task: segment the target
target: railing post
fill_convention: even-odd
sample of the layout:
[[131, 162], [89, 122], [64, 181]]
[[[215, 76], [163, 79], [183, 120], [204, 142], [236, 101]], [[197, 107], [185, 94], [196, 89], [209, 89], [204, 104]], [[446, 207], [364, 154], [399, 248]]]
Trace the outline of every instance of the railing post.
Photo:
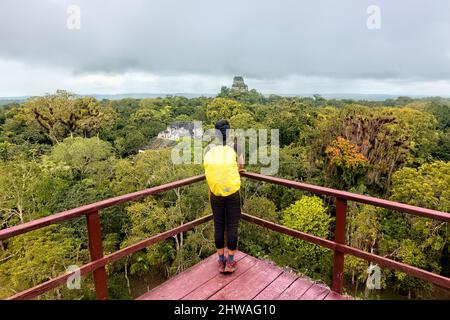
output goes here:
[[[345, 228], [346, 220], [347, 200], [336, 198], [336, 206], [335, 229], [335, 235], [334, 240], [335, 242], [345, 244]], [[332, 285], [331, 289], [341, 295], [343, 287], [344, 259], [344, 254], [338, 250], [334, 250], [333, 269], [333, 274]]]
[[[90, 213], [86, 214], [87, 226], [89, 241], [89, 248], [91, 260], [92, 261], [99, 259], [103, 257], [103, 248], [101, 236], [100, 219], [98, 210]], [[104, 267], [101, 267], [93, 272], [94, 284], [95, 285], [96, 297], [97, 300], [108, 300], [108, 292], [106, 271]]]

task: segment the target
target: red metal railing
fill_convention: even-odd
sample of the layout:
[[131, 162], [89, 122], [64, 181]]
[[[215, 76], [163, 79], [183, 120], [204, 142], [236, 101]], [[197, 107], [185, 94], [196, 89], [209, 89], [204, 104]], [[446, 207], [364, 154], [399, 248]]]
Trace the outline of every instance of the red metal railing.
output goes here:
[[[107, 279], [106, 276], [105, 265], [169, 237], [174, 235], [173, 232], [177, 231], [175, 235], [199, 224], [210, 220], [211, 216], [202, 218], [161, 234], [120, 250], [108, 256], [103, 257], [103, 247], [101, 237], [99, 210], [123, 203], [135, 200], [147, 196], [156, 194], [204, 180], [204, 175], [199, 175], [159, 186], [112, 198], [59, 213], [25, 223], [9, 228], [0, 231], [0, 241], [44, 227], [49, 225], [58, 223], [85, 215], [87, 224], [91, 262], [79, 268], [81, 276], [92, 271], [93, 275], [97, 299], [102, 300], [108, 299]], [[43, 293], [64, 283], [71, 275], [75, 274], [78, 270], [73, 271], [50, 280], [27, 290], [17, 293], [8, 299], [30, 299]], [[166, 234], [170, 236], [165, 237]]]
[[[343, 286], [344, 255], [349, 254], [405, 273], [445, 287], [450, 289], [450, 278], [401, 263], [397, 261], [345, 245], [345, 224], [347, 201], [353, 201], [426, 217], [450, 223], [450, 214], [443, 212], [412, 206], [385, 200], [332, 189], [248, 172], [241, 172], [242, 176], [249, 178], [334, 197], [336, 198], [336, 213], [335, 236], [334, 241], [325, 239], [296, 230], [292, 229], [243, 213], [242, 218], [248, 221], [284, 234], [298, 238], [324, 247], [334, 251], [332, 290], [341, 294]], [[93, 274], [97, 299], [108, 299], [108, 294], [105, 266], [124, 257], [175, 235], [193, 228], [212, 219], [212, 215], [208, 215], [144, 240], [115, 252], [107, 256], [103, 256], [99, 214], [99, 210], [110, 207], [115, 205], [191, 184], [205, 179], [204, 174], [170, 183], [98, 202], [5, 229], [0, 231], [0, 240], [4, 240], [36, 229], [84, 215], [87, 221], [91, 262], [79, 268], [80, 274], [84, 275], [92, 272]], [[77, 270], [70, 272], [9, 297], [9, 299], [31, 299], [51, 289], [61, 285], [71, 276], [78, 271]]]
[[334, 251], [332, 284], [331, 289], [337, 293], [341, 293], [343, 286], [344, 254], [349, 254], [380, 265], [391, 268], [445, 287], [450, 289], [450, 278], [439, 275], [414, 267], [377, 255], [345, 245], [345, 229], [346, 221], [347, 201], [352, 201], [416, 215], [446, 222], [450, 222], [450, 214], [448, 213], [414, 206], [386, 200], [318, 186], [259, 174], [250, 172], [242, 172], [241, 175], [245, 177], [257, 180], [285, 186], [318, 194], [330, 196], [336, 198], [336, 205], [335, 235], [334, 241], [327, 240], [281, 226], [267, 221], [244, 215], [243, 218], [276, 231], [284, 233], [321, 246], [325, 247]]

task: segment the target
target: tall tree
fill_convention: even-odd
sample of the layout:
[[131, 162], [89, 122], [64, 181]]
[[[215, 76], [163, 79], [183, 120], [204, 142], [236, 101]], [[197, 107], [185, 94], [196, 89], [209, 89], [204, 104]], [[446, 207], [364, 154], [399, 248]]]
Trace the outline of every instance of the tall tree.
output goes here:
[[107, 127], [113, 123], [115, 115], [112, 109], [99, 104], [93, 97], [78, 97], [66, 91], [58, 90], [55, 94], [32, 98], [23, 104], [26, 112], [29, 116], [31, 121], [36, 121], [41, 127], [50, 139], [55, 143], [59, 142], [65, 137], [74, 135], [91, 136], [97, 134], [101, 128]]

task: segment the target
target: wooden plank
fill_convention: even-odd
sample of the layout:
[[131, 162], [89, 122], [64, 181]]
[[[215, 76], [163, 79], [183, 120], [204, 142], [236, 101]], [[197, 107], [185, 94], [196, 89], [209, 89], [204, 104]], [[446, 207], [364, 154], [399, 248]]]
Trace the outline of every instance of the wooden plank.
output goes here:
[[283, 272], [281, 268], [272, 265], [259, 259], [255, 265], [215, 294], [208, 299], [211, 300], [251, 300]]
[[289, 286], [286, 290], [281, 293], [277, 300], [298, 300], [313, 284], [312, 282], [306, 279], [301, 278], [297, 278], [297, 280]]
[[259, 293], [253, 300], [274, 300], [280, 296], [282, 292], [283, 292], [299, 277], [294, 274], [288, 272], [284, 272], [278, 277], [270, 284]]
[[332, 300], [349, 299], [331, 291], [328, 287], [297, 276], [269, 263], [237, 251], [235, 258], [240, 262], [234, 274], [220, 274], [217, 269], [217, 254], [213, 255], [155, 288], [138, 298], [138, 300], [203, 300], [207, 299], [216, 300], [272, 300], [276, 299], [283, 300], [319, 300], [323, 299]]
[[184, 300], [206, 300], [228, 284], [233, 281], [241, 275], [251, 268], [257, 263], [258, 259], [248, 255], [240, 260], [234, 273], [230, 274], [224, 274], [218, 273], [216, 276], [197, 288], [187, 295], [182, 298]]
[[[217, 259], [217, 254], [214, 254], [209, 257], [174, 277], [148, 292], [137, 298], [137, 300], [178, 300], [180, 299], [218, 274]], [[238, 261], [247, 255], [237, 250], [234, 258]]]
[[196, 287], [200, 285], [204, 282], [215, 276], [215, 272], [218, 270], [212, 270], [212, 263], [216, 262], [216, 258], [213, 254], [211, 256], [202, 261], [190, 268], [163, 283], [157, 287], [137, 298], [137, 300], [158, 300], [162, 299], [171, 300], [176, 300], [182, 297], [192, 289], [192, 287]]
[[301, 300], [322, 300], [329, 294], [330, 290], [329, 288], [323, 285], [319, 284], [315, 284], [309, 288], [301, 297], [298, 298]]
[[352, 298], [348, 296], [343, 296], [335, 292], [331, 291], [330, 291], [328, 295], [323, 299], [326, 300], [352, 300]]

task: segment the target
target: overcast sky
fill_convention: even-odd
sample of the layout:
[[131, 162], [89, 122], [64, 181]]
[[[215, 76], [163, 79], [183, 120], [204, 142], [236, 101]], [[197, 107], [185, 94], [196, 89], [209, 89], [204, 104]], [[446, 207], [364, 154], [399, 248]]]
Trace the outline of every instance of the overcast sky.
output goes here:
[[[224, 84], [230, 87], [233, 75], [242, 75], [250, 87], [265, 93], [293, 94], [310, 93], [364, 93], [424, 95], [450, 95], [450, 0], [316, 0], [312, 1], [286, 0], [231, 0], [225, 1], [203, 0], [72, 0], [68, 1], [46, 0], [0, 0], [0, 96], [38, 95], [62, 89], [84, 94], [143, 93], [217, 93]], [[366, 13], [370, 4], [380, 7], [381, 29], [368, 29], [367, 20], [373, 15]], [[67, 10], [71, 4], [80, 8], [80, 29], [69, 29], [66, 22], [74, 22]]]

